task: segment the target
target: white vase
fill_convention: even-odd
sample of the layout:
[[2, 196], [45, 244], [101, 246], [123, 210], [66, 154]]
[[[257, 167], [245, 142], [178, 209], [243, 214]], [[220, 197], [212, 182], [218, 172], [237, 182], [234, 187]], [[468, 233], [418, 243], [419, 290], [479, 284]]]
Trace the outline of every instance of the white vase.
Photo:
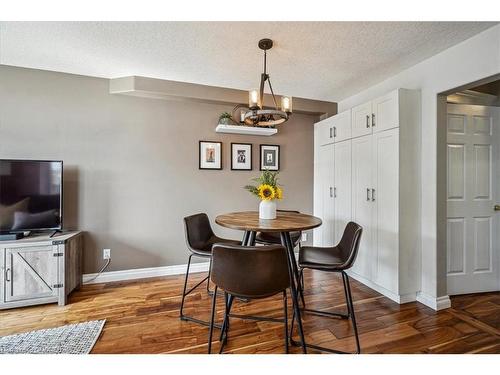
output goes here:
[[259, 209], [259, 217], [260, 219], [269, 220], [276, 219], [276, 202], [272, 200], [263, 200], [260, 202]]

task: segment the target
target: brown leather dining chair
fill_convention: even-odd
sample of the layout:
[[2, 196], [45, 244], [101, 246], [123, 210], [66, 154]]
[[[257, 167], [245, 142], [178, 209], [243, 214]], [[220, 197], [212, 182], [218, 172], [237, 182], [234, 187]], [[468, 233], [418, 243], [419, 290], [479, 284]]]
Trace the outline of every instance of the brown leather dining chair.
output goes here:
[[[309, 269], [327, 272], [332, 272], [341, 273], [343, 282], [344, 291], [347, 307], [347, 314], [336, 312], [329, 312], [310, 309], [305, 308], [305, 302], [303, 311], [322, 316], [339, 318], [344, 319], [351, 319], [354, 331], [356, 343], [356, 354], [360, 353], [360, 346], [352, 297], [348, 275], [345, 271], [352, 267], [356, 258], [362, 233], [362, 227], [354, 222], [349, 222], [346, 227], [339, 243], [333, 247], [316, 247], [304, 246], [300, 249], [298, 265], [300, 270], [300, 279], [303, 280], [303, 275], [304, 269]], [[310, 344], [306, 346], [319, 350], [334, 353], [344, 353], [339, 351]], [[299, 283], [299, 288], [303, 289], [303, 284]], [[293, 328], [294, 319], [292, 319], [292, 332]]]
[[213, 244], [220, 243], [239, 245], [242, 242], [221, 238], [215, 235], [211, 227], [208, 216], [204, 213], [198, 213], [184, 218], [185, 236], [187, 246], [190, 252], [187, 267], [184, 284], [180, 309], [180, 319], [197, 323], [208, 326], [209, 322], [205, 321], [189, 316], [184, 315], [183, 310], [186, 296], [190, 294], [204, 282], [207, 281], [207, 292], [211, 294], [209, 287], [210, 279], [210, 268], [208, 275], [202, 280], [186, 292], [191, 261], [193, 256], [211, 259], [212, 249]]
[[[258, 232], [256, 235], [256, 243], [267, 244], [281, 244], [281, 237], [279, 232]], [[297, 231], [295, 232], [290, 232], [290, 236], [294, 247], [300, 246], [301, 232]], [[285, 213], [289, 212], [294, 213], [300, 213], [299, 211], [293, 210], [277, 210], [278, 213]]]
[[[284, 324], [285, 346], [285, 352], [288, 353], [288, 337], [287, 290], [290, 286], [290, 276], [286, 250], [282, 245], [260, 246], [251, 246], [245, 247], [237, 245], [215, 244], [212, 251], [211, 278], [216, 287], [213, 295], [210, 325], [208, 341], [208, 353], [211, 353], [217, 291], [219, 288], [223, 290], [226, 303], [224, 318], [220, 339], [221, 343], [219, 354], [222, 352], [228, 336], [230, 318], [251, 319], [249, 320], [278, 322]], [[280, 319], [259, 316], [239, 315], [231, 313], [232, 304], [228, 302], [229, 296], [251, 300], [270, 297], [282, 293], [284, 318]]]
[[[281, 244], [281, 233], [277, 232], [258, 232], [255, 238], [255, 242], [257, 243], [269, 245], [277, 244]], [[292, 241], [294, 248], [298, 247], [300, 252], [301, 245], [301, 241], [302, 231], [295, 231], [290, 233], [290, 237]], [[295, 213], [299, 214], [300, 212], [296, 210], [277, 210], [278, 213]], [[298, 288], [299, 294], [303, 305], [305, 305], [303, 293], [303, 288]], [[303, 283], [303, 281], [301, 278], [300, 282]]]

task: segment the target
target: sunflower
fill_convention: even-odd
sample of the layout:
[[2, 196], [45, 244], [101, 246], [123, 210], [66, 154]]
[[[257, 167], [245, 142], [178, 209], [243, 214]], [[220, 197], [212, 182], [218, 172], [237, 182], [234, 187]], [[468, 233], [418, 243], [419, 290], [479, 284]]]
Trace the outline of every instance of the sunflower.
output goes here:
[[283, 192], [281, 188], [280, 187], [276, 187], [275, 192], [275, 198], [279, 200], [281, 200], [283, 197]]
[[275, 190], [271, 185], [265, 184], [261, 184], [258, 188], [258, 193], [259, 197], [263, 200], [271, 200], [275, 198]]

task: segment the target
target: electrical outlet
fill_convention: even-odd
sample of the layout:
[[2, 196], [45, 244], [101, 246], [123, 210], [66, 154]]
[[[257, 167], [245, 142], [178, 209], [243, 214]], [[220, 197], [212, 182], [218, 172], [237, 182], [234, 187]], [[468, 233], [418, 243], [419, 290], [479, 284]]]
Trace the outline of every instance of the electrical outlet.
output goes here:
[[303, 232], [301, 236], [301, 241], [303, 242], [307, 241], [307, 233]]
[[111, 257], [111, 249], [103, 249], [103, 259], [110, 259]]

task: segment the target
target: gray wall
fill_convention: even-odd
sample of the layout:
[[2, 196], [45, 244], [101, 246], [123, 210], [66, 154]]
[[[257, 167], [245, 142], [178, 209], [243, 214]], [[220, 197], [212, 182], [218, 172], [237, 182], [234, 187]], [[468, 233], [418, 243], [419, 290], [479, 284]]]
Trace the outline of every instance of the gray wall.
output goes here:
[[[281, 181], [284, 186], [285, 197], [277, 207], [298, 209], [304, 212], [312, 212], [313, 186], [313, 122], [318, 120], [312, 116], [294, 114], [290, 121], [280, 127], [278, 135], [270, 137], [219, 135], [214, 130], [219, 113], [233, 110], [228, 106], [148, 99], [108, 94], [108, 80], [90, 77], [4, 66], [0, 65], [0, 158], [64, 159], [64, 224], [66, 228], [77, 228], [87, 232], [85, 240], [84, 273], [95, 272], [102, 263], [102, 248], [112, 248], [112, 263], [109, 270], [162, 266], [187, 263], [182, 217], [197, 212], [207, 212], [212, 220], [218, 214], [231, 211], [256, 209], [259, 201], [241, 188], [259, 173], [259, 143], [279, 144], [281, 148]], [[223, 142], [223, 171], [198, 170], [198, 140], [217, 140]], [[253, 172], [230, 171], [230, 142], [253, 143]], [[216, 234], [240, 239], [242, 233], [224, 229], [213, 223]]]

